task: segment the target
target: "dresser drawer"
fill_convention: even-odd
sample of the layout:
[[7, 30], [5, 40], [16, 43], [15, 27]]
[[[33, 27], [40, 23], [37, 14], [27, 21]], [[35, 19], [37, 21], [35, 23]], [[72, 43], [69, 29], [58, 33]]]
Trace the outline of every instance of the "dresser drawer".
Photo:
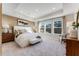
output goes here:
[[79, 46], [79, 41], [75, 41], [71, 40], [73, 41], [69, 40], [65, 42], [67, 43], [66, 44], [69, 46]]
[[2, 40], [3, 44], [4, 42], [8, 42], [14, 40], [14, 35], [11, 33], [3, 33], [2, 36]]
[[69, 56], [79, 56], [79, 41], [77, 40], [66, 40], [66, 55]]

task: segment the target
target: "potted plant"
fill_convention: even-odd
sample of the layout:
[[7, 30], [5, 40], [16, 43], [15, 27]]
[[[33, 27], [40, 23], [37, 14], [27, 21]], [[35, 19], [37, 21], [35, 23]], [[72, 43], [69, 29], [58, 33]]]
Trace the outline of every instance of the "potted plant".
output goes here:
[[73, 29], [78, 29], [79, 25], [79, 23], [75, 24], [77, 23], [75, 22], [72, 23]]

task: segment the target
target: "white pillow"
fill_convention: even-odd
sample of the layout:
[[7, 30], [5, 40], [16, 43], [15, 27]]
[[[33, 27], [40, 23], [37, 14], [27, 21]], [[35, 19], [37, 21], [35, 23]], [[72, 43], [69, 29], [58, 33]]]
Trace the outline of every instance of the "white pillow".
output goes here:
[[30, 44], [34, 44], [42, 41], [42, 39], [40, 38], [35, 38], [30, 40], [29, 39]]

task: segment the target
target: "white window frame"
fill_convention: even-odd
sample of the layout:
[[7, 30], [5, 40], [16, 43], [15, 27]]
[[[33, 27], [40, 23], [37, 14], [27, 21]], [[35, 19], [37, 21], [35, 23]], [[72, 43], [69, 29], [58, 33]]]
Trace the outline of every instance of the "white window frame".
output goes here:
[[[61, 34], [63, 33], [63, 18], [59, 17], [61, 18], [57, 18], [53, 19], [53, 33], [56, 34], [58, 33], [54, 33], [54, 28], [61, 28], [62, 29]], [[57, 21], [61, 21], [62, 25], [61, 23], [61, 27], [56, 27], [54, 26], [54, 22], [56, 22]]]
[[[51, 26], [52, 28], [51, 29], [51, 33], [56, 34], [58, 33], [54, 33], [54, 28], [61, 28], [62, 29], [61, 34], [63, 34], [63, 18], [61, 17], [57, 17], [59, 18], [49, 19], [52, 20]], [[40, 31], [41, 25], [44, 25], [44, 33], [46, 33], [46, 26], [47, 24], [41, 24], [45, 21], [41, 21], [40, 23], [39, 21], [39, 32], [42, 32]], [[61, 27], [54, 27], [54, 22], [57, 21], [61, 21], [62, 25], [61, 23]], [[47, 23], [49, 24], [51, 23]]]

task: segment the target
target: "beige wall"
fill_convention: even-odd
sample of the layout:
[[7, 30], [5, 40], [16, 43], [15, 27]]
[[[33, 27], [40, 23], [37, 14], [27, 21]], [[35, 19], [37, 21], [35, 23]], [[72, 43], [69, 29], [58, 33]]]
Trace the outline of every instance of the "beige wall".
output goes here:
[[36, 32], [39, 32], [39, 21], [37, 22], [35, 22], [35, 28]]
[[17, 18], [5, 15], [2, 15], [2, 26], [5, 25], [9, 25], [10, 27], [13, 26], [17, 25], [17, 19], [16, 21]]
[[2, 4], [0, 4], [0, 45], [1, 43], [1, 33], [2, 27], [1, 29], [2, 23]]
[[[2, 26], [7, 25], [9, 25], [10, 29], [12, 26], [16, 26], [17, 24], [17, 20], [18, 18], [10, 16], [4, 15], [2, 15]], [[30, 21], [26, 20], [26, 24], [27, 22], [33, 29], [33, 31], [37, 31], [35, 29], [35, 23]], [[24, 20], [22, 19], [20, 19], [20, 20]]]
[[2, 5], [0, 3], [0, 26], [1, 28], [2, 20]]
[[65, 16], [66, 22], [66, 32], [71, 33], [69, 32], [73, 29], [72, 24], [76, 19], [76, 14], [69, 14], [71, 15], [67, 15]]
[[2, 51], [1, 42], [2, 39], [1, 34], [2, 27], [1, 29], [2, 21], [2, 4], [0, 4], [0, 55], [2, 55]]
[[64, 34], [65, 32], [66, 34], [66, 25], [67, 21], [65, 16], [61, 17], [63, 18], [63, 30], [62, 28]]

